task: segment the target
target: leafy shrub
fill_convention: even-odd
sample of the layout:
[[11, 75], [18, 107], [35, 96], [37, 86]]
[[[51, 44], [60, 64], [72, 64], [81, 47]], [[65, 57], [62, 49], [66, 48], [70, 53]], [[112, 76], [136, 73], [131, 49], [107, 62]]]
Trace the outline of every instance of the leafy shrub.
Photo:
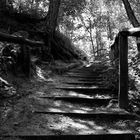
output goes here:
[[107, 69], [105, 74], [104, 75], [105, 86], [109, 88], [112, 88], [114, 90], [118, 90], [119, 77], [118, 79], [119, 75], [118, 74], [118, 69], [114, 67], [111, 67]]

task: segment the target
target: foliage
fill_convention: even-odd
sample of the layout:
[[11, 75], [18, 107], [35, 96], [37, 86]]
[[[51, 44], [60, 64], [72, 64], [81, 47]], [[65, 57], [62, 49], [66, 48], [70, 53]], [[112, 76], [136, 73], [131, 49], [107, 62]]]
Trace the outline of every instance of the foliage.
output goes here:
[[104, 77], [105, 83], [104, 81], [105, 86], [112, 89], [113, 91], [118, 90], [118, 86], [119, 82], [118, 75], [119, 71], [118, 73], [118, 68], [116, 67], [111, 67], [105, 71]]
[[[56, 32], [55, 37], [54, 39], [56, 43], [53, 45], [52, 45], [53, 47], [51, 49], [53, 56], [56, 59], [61, 59], [65, 61], [69, 60], [78, 59], [85, 59], [83, 58], [87, 56], [86, 55], [82, 53], [83, 52], [78, 49], [76, 49], [74, 45], [69, 38], [65, 35], [59, 32]], [[58, 46], [55, 45], [59, 44], [58, 45]], [[60, 53], [59, 54], [59, 55], [56, 54]]]
[[[6, 74], [8, 73], [6, 72], [11, 72], [12, 74], [17, 75], [19, 71], [20, 71], [20, 72], [25, 74], [24, 71], [24, 66], [23, 66], [25, 62], [24, 61], [24, 60], [27, 55], [28, 54], [23, 53], [24, 48], [23, 50], [24, 45], [20, 45], [11, 43], [3, 43], [2, 47], [1, 45], [0, 56], [0, 60], [1, 70]], [[13, 33], [14, 37], [15, 36], [23, 37], [28, 36], [27, 32], [21, 31]], [[28, 69], [28, 67], [25, 68]], [[27, 61], [26, 63], [28, 63]]]
[[14, 0], [12, 3], [14, 9], [18, 9], [17, 10], [20, 14], [21, 12], [24, 13], [29, 14], [40, 17], [45, 16], [47, 11], [48, 11], [48, 8], [49, 4], [48, 0]]
[[129, 0], [130, 3], [132, 8], [134, 11], [135, 15], [139, 22], [140, 22], [140, 10], [139, 9], [140, 5], [140, 1], [138, 0]]
[[15, 63], [15, 61], [12, 55], [14, 55], [15, 51], [14, 49], [16, 49], [12, 47], [8, 44], [2, 44], [1, 42], [0, 55], [0, 74], [7, 74], [7, 73], [10, 68], [10, 71]]
[[84, 6], [85, 8], [86, 0], [81, 0], [77, 1], [73, 0], [62, 0], [61, 5], [61, 9], [62, 11], [61, 12], [63, 15], [68, 17], [69, 16], [76, 17], [77, 13], [79, 13], [83, 10]]

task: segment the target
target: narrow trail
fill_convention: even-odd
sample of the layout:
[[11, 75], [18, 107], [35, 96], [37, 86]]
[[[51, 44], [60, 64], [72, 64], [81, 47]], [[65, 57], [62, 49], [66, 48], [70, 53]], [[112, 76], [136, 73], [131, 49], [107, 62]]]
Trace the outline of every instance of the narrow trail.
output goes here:
[[124, 140], [135, 140], [134, 134], [138, 134], [139, 121], [136, 115], [130, 113], [125, 110], [118, 108], [118, 91], [106, 87], [104, 83], [104, 79], [103, 75], [108, 67], [109, 66], [97, 64], [94, 64], [86, 68], [86, 66], [74, 69], [69, 71], [61, 76], [58, 76], [57, 80], [53, 83], [55, 87], [55, 93], [53, 90], [53, 94], [44, 94], [37, 97], [37, 101], [32, 105], [34, 112], [34, 117], [31, 119], [34, 120], [33, 118], [42, 118], [42, 124], [40, 133], [21, 135], [23, 136], [18, 135], [23, 139], [39, 140], [52, 139], [75, 139], [79, 138], [101, 140], [107, 139], [110, 140], [115, 140], [119, 139]]

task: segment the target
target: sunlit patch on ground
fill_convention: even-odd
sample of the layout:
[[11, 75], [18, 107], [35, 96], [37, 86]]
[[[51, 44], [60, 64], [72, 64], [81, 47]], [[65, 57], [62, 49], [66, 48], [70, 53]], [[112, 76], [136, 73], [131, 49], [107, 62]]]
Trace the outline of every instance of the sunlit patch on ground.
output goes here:
[[45, 81], [48, 80], [44, 77], [43, 72], [43, 71], [40, 67], [36, 66], [36, 72], [39, 80], [43, 80]]
[[[49, 135], [54, 134], [90, 134], [109, 133], [115, 133], [130, 132], [130, 130], [133, 130], [134, 126], [131, 124], [134, 124], [134, 121], [130, 120], [126, 121], [114, 120], [108, 120], [106, 117], [106, 120], [102, 120], [98, 118], [94, 119], [85, 119], [87, 120], [73, 118], [69, 117], [66, 117], [62, 115], [58, 115], [40, 114], [35, 114], [31, 112], [31, 108], [33, 108], [30, 103], [34, 101], [36, 105], [36, 100], [32, 100], [28, 101], [26, 100], [22, 100], [22, 103], [17, 104], [15, 108], [16, 112], [20, 112], [15, 116], [15, 119], [10, 119], [10, 123], [7, 119], [6, 121], [3, 125], [3, 127], [0, 132], [15, 134], [13, 133], [20, 134], [45, 134]], [[49, 111], [59, 112], [63, 110], [56, 108], [51, 108], [50, 106]], [[140, 122], [135, 122], [135, 126], [140, 124]], [[20, 109], [21, 105], [22, 107], [24, 104], [24, 108]], [[30, 110], [27, 108], [30, 107]]]

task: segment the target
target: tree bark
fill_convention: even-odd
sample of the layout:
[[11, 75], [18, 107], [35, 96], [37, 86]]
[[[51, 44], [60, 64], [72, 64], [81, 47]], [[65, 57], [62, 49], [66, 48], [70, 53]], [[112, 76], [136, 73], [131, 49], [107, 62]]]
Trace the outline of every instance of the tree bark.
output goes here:
[[49, 30], [49, 36], [48, 36], [44, 39], [45, 45], [48, 47], [43, 48], [42, 53], [42, 60], [44, 60], [44, 61], [48, 59], [48, 57], [45, 57], [50, 54], [51, 54], [51, 43], [53, 39], [54, 34], [57, 26], [57, 21], [59, 12], [59, 8], [61, 3], [61, 0], [49, 0], [50, 4], [49, 5], [49, 9], [48, 13], [46, 17], [45, 24], [45, 31], [46, 31], [48, 32]]
[[22, 38], [24, 37], [18, 37], [11, 35], [10, 35], [3, 33], [0, 32], [0, 41], [5, 41], [11, 43], [15, 43], [28, 45], [32, 46], [41, 47], [45, 45], [43, 42], [38, 41], [34, 41], [27, 39]]
[[109, 12], [107, 12], [107, 28], [108, 38], [111, 40], [113, 40], [112, 29], [111, 27], [110, 16]]
[[93, 39], [92, 32], [91, 20], [89, 18], [90, 29], [89, 30], [91, 43], [92, 44], [93, 54], [95, 58], [95, 49], [93, 41], [94, 43]]
[[47, 30], [49, 26], [49, 28], [51, 33], [54, 33], [57, 26], [57, 21], [59, 12], [59, 8], [60, 6], [61, 0], [48, 0], [50, 1], [48, 14], [47, 14], [45, 23], [46, 25]]
[[[97, 50], [98, 54], [97, 52], [97, 57], [101, 56], [102, 52], [101, 51], [103, 48], [102, 47], [102, 43], [100, 42], [102, 42], [101, 38], [101, 34], [99, 29], [97, 27], [96, 32], [96, 40]], [[99, 49], [100, 51], [98, 51]]]
[[[127, 15], [131, 23], [134, 27], [139, 27], [140, 25], [140, 24], [135, 15], [133, 10], [132, 9], [130, 4], [128, 0], [122, 0], [126, 10]], [[140, 43], [137, 41], [140, 39], [136, 38], [137, 42], [137, 48], [139, 54], [140, 52]]]
[[135, 15], [133, 10], [132, 9], [130, 4], [128, 0], [122, 0], [126, 10], [127, 15], [130, 21], [134, 27], [139, 27], [140, 25], [140, 24], [137, 19]]

